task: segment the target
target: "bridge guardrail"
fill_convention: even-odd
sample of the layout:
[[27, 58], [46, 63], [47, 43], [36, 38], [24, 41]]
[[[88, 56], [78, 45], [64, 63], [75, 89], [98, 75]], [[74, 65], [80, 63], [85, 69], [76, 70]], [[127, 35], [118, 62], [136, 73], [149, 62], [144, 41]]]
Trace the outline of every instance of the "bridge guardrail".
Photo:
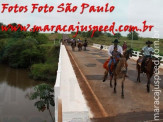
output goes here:
[[[133, 51], [133, 55], [132, 59], [136, 60], [140, 57], [138, 56], [142, 56], [140, 53], [140, 51]], [[93, 43], [93, 47], [100, 49], [101, 45], [99, 44], [97, 44]], [[107, 51], [109, 47], [110, 46], [103, 45], [103, 50], [106, 50]], [[163, 56], [155, 55], [153, 55], [157, 58], [161, 58], [161, 61], [163, 61]], [[162, 62], [160, 68], [163, 68], [163, 64]]]
[[[60, 47], [60, 51], [58, 67], [56, 82], [55, 87], [54, 85], [55, 97], [55, 121], [58, 122], [58, 111], [60, 111], [59, 108], [62, 108], [62, 118], [63, 122], [74, 121], [76, 122], [81, 121], [88, 121], [89, 117], [88, 106], [87, 108], [86, 102], [79, 86], [76, 76], [69, 58], [68, 54], [64, 45], [61, 45]], [[60, 107], [58, 107], [59, 103], [59, 100], [61, 100], [62, 106]]]

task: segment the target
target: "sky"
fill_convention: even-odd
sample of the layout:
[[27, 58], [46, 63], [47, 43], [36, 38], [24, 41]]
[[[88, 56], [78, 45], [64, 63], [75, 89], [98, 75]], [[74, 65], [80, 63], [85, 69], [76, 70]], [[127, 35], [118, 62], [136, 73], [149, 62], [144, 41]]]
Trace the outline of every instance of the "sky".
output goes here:
[[[145, 19], [149, 25], [154, 25], [154, 27], [151, 32], [147, 31], [138, 34], [142, 37], [153, 37], [155, 33], [155, 31], [159, 31], [160, 38], [163, 38], [163, 0], [1, 0], [0, 2], [0, 11], [2, 11], [2, 6], [1, 4], [6, 3], [13, 6], [13, 5], [18, 4], [19, 6], [23, 6], [27, 5], [29, 10], [25, 13], [13, 13], [15, 12], [8, 13], [6, 10], [4, 13], [0, 13], [0, 22], [7, 24], [16, 22], [24, 25], [29, 24], [34, 25], [38, 25], [43, 26], [48, 24], [51, 25], [68, 25], [72, 24], [77, 25], [77, 21], [84, 25], [109, 25], [113, 23], [111, 22], [116, 22], [117, 25], [137, 25], [138, 27], [142, 27], [142, 23]], [[90, 9], [85, 9], [84, 13], [80, 15], [81, 8], [82, 7], [80, 7], [82, 3], [87, 3], [91, 5], [98, 6], [104, 6], [107, 2], [111, 6], [115, 6], [115, 10], [111, 13], [89, 13], [88, 10]], [[72, 5], [75, 5], [79, 7], [75, 13], [63, 13], [65, 12], [58, 13], [56, 12], [57, 8], [57, 6], [61, 4], [62, 3], [72, 3]], [[31, 13], [32, 6], [30, 5], [34, 3], [38, 3], [39, 5], [43, 5], [48, 4], [49, 6], [53, 6], [55, 7], [53, 12], [49, 13], [45, 13], [41, 12], [39, 14], [36, 10], [34, 13]], [[127, 32], [122, 32], [121, 34], [125, 36], [129, 33]]]

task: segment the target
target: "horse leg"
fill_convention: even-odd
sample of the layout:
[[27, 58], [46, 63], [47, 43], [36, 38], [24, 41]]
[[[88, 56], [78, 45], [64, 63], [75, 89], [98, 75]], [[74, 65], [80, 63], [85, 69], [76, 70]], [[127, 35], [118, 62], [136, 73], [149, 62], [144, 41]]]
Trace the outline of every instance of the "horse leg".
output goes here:
[[140, 70], [138, 70], [138, 76], [137, 80], [140, 84]]
[[108, 73], [107, 69], [104, 73], [103, 83], [104, 82], [105, 82], [107, 78], [108, 74]]
[[137, 77], [137, 83], [139, 81], [140, 83], [140, 67], [137, 63], [137, 74], [138, 72]]
[[110, 86], [112, 89], [112, 83], [113, 75], [110, 75]]
[[116, 93], [116, 87], [117, 83], [116, 79], [116, 75], [114, 75], [114, 93]]
[[122, 92], [121, 97], [124, 98], [124, 85], [125, 77], [124, 75], [122, 82], [122, 87], [121, 85], [122, 89]]
[[147, 87], [147, 91], [149, 94], [150, 90], [150, 77], [148, 73], [147, 76], [147, 80], [148, 78]]

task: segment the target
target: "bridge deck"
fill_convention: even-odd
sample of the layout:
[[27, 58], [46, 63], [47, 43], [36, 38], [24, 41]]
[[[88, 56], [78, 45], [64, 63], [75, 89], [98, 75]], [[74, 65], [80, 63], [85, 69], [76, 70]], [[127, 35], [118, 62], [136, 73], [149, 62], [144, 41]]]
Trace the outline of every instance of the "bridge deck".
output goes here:
[[[153, 118], [153, 109], [154, 103], [153, 92], [147, 93], [146, 88], [146, 76], [141, 75], [141, 83], [137, 83], [136, 80], [137, 75], [136, 68], [136, 62], [132, 60], [128, 60], [128, 78], [126, 78], [125, 83], [125, 90], [124, 88], [125, 97], [123, 100], [121, 97], [121, 80], [118, 80], [117, 85], [117, 92], [115, 95], [113, 92], [113, 88], [110, 88], [108, 79], [106, 82], [102, 82], [104, 70], [102, 66], [108, 56], [106, 51], [101, 51], [92, 47], [88, 47], [88, 51], [84, 51], [78, 52], [77, 49], [73, 53], [70, 46], [67, 46], [67, 48], [68, 52], [72, 55], [75, 61], [91, 86], [91, 88], [97, 97], [100, 103], [105, 110], [109, 118], [119, 119], [119, 120], [124, 117], [127, 121], [126, 116], [131, 119], [133, 117], [138, 117], [138, 116], [143, 120], [152, 120]], [[87, 99], [87, 97], [86, 98], [87, 102], [91, 109], [94, 115], [93, 119], [94, 118], [102, 117], [102, 115], [98, 115], [98, 109], [97, 111], [95, 110], [96, 106], [94, 106], [89, 105], [89, 102], [90, 103], [92, 99]], [[163, 102], [163, 94], [161, 94], [160, 100], [160, 104]], [[162, 103], [159, 107], [162, 112], [163, 109], [163, 104]], [[160, 75], [163, 80], [163, 70], [161, 70]], [[82, 90], [87, 86], [80, 85], [80, 86]], [[160, 85], [162, 92], [163, 85], [162, 81]], [[153, 85], [151, 85], [151, 90], [153, 89]], [[84, 91], [84, 95], [87, 96], [87, 92], [86, 94]], [[106, 120], [109, 119], [107, 118], [102, 118]], [[98, 118], [97, 120], [95, 119], [94, 121], [98, 121]], [[153, 77], [151, 81], [152, 82], [153, 81]]]

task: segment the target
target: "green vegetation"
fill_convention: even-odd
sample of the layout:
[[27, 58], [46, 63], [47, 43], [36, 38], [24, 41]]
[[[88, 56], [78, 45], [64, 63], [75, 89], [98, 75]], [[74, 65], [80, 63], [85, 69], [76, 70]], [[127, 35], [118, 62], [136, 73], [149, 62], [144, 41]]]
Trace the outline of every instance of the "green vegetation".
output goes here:
[[53, 81], [54, 82], [56, 78], [57, 68], [58, 62], [59, 50], [59, 46], [53, 46], [49, 49], [45, 48], [50, 46], [45, 45], [43, 46], [41, 47], [43, 47], [47, 50], [46, 59], [45, 57], [46, 61], [45, 63], [33, 64], [30, 69], [31, 70], [30, 74], [30, 78], [31, 77], [36, 80], [37, 80]]
[[48, 110], [53, 122], [54, 122], [54, 120], [49, 107], [51, 106], [49, 105], [54, 106], [54, 97], [53, 93], [54, 93], [53, 87], [47, 84], [41, 84], [34, 87], [34, 93], [33, 93], [28, 97], [32, 100], [38, 99], [37, 100], [39, 101], [35, 102], [34, 106], [35, 105], [36, 106], [38, 110], [43, 112], [46, 108]]
[[116, 34], [112, 37], [114, 37], [119, 39], [123, 36], [119, 33], [115, 33]]
[[130, 32], [127, 36], [129, 40], [133, 40], [132, 39], [134, 40], [138, 40], [139, 38], [139, 34], [137, 32], [133, 31], [134, 32]]
[[[93, 43], [105, 45], [111, 45], [113, 40], [117, 37], [114, 37], [112, 34], [108, 33], [101, 33], [103, 34], [99, 35], [99, 37], [92, 37], [92, 39], [89, 35], [89, 37], [82, 36], [82, 34], [78, 34], [76, 38], [76, 39], [79, 38], [82, 40], [86, 40], [84, 39], [87, 38], [89, 45], [92, 45]], [[123, 42], [126, 41], [129, 48], [132, 47], [135, 51], [139, 51], [143, 48], [142, 47], [146, 45], [145, 42], [149, 40], [154, 41], [156, 41], [156, 39], [150, 38], [145, 38], [139, 37], [138, 40], [129, 40], [128, 37], [125, 37], [123, 36], [119, 38], [120, 44], [121, 45], [123, 45]], [[160, 55], [163, 55], [163, 50], [161, 50], [161, 49], [163, 46], [163, 39], [160, 39], [159, 46], [160, 46]], [[73, 33], [69, 35], [71, 39], [72, 38], [73, 38], [74, 33], [73, 35]]]
[[[36, 80], [52, 81], [53, 83], [55, 80], [56, 75], [58, 60], [60, 46], [59, 43], [59, 39], [61, 39], [61, 34], [55, 33], [57, 34], [51, 33], [53, 34], [43, 34], [36, 32], [22, 32], [20, 31], [12, 32], [9, 30], [6, 32], [2, 32], [0, 28], [0, 62], [3, 63], [7, 64], [11, 67], [16, 68], [25, 68], [30, 69], [30, 74], [29, 72], [30, 77]], [[14, 26], [17, 23], [13, 23]], [[54, 44], [54, 40], [57, 40], [55, 41], [55, 46]], [[0, 23], [1, 26], [3, 24], [1, 23]]]
[[45, 58], [44, 60], [44, 52], [45, 54], [44, 50], [38, 47], [36, 43], [35, 45], [35, 39], [28, 40], [30, 39], [26, 38], [24, 39], [26, 40], [9, 40], [5, 47], [3, 51], [2, 60], [2, 62], [9, 64], [9, 66], [13, 67], [14, 68], [27, 68], [33, 64], [35, 63], [44, 62]]

